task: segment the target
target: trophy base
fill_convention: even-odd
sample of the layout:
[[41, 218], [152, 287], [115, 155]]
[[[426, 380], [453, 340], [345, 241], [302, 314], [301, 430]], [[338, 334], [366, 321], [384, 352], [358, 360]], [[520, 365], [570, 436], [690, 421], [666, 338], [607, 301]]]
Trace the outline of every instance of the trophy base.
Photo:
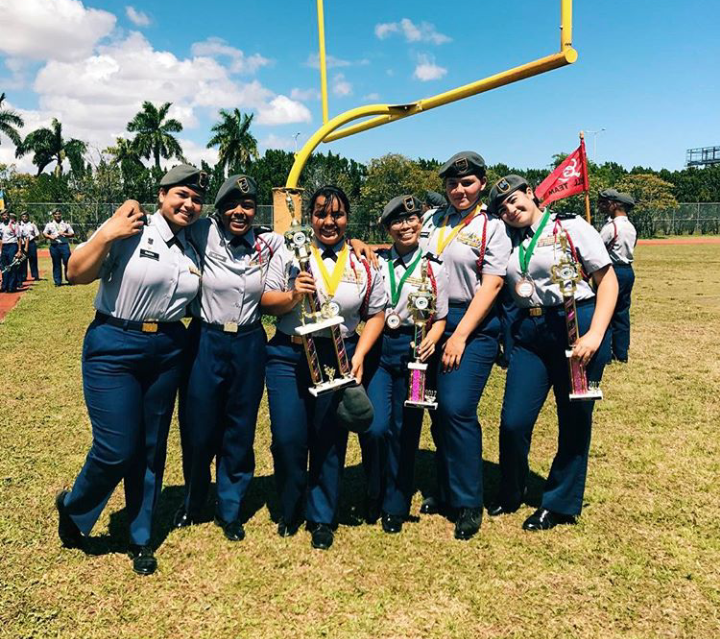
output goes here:
[[331, 318], [299, 326], [295, 330], [296, 334], [302, 336], [321, 331], [343, 323], [343, 318], [340, 316], [336, 316]]
[[583, 393], [570, 393], [568, 398], [572, 401], [595, 401], [603, 399], [603, 392], [599, 389], [590, 389]]
[[437, 402], [423, 401], [419, 401], [407, 400], [403, 403], [405, 407], [420, 408], [424, 408], [430, 410], [436, 410], [438, 406]]
[[326, 393], [335, 391], [343, 387], [351, 385], [356, 385], [356, 381], [354, 377], [343, 377], [330, 381], [326, 381], [319, 384], [308, 389], [311, 395], [317, 397]]

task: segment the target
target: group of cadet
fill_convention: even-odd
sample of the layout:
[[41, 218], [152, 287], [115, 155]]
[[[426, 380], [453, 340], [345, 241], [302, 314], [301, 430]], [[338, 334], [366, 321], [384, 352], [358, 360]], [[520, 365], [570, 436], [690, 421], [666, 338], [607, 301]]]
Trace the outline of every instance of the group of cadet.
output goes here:
[[[438, 170], [447, 193], [426, 206], [409, 194], [391, 199], [379, 219], [393, 243], [379, 261], [367, 245], [346, 236], [352, 208], [344, 191], [332, 185], [317, 190], [308, 202], [312, 236], [309, 269], [299, 263], [281, 235], [253, 225], [258, 185], [243, 174], [229, 177], [216, 195], [214, 215], [200, 219], [208, 175], [186, 164], [173, 169], [160, 181], [158, 210], [149, 216], [133, 201], [126, 202], [69, 260], [68, 277], [80, 285], [100, 279], [95, 318], [87, 330], [81, 358], [84, 390], [94, 441], [71, 490], [58, 493], [59, 535], [65, 547], [82, 547], [116, 486], [123, 480], [133, 568], [140, 575], [154, 572], [157, 565], [152, 544], [153, 517], [161, 490], [169, 428], [178, 390], [185, 496], [173, 522], [178, 529], [200, 523], [210, 491], [212, 461], [216, 461], [215, 523], [230, 542], [245, 537], [241, 508], [255, 469], [254, 435], [263, 386], [267, 386], [275, 478], [280, 506], [277, 534], [292, 537], [305, 523], [314, 548], [327, 550], [333, 544], [348, 435], [357, 431], [366, 479], [365, 518], [369, 524], [380, 520], [385, 533], [399, 533], [410, 512], [415, 457], [420, 438], [423, 410], [406, 406], [409, 362], [414, 353], [429, 365], [429, 385], [437, 389], [437, 410], [431, 412], [437, 467], [437, 493], [423, 502], [421, 513], [440, 513], [454, 523], [454, 537], [467, 541], [479, 531], [483, 514], [482, 433], [476, 410], [505, 334], [508, 368], [500, 425], [500, 489], [487, 511], [493, 517], [517, 511], [526, 497], [529, 446], [535, 421], [551, 387], [556, 399], [559, 428], [558, 446], [539, 507], [522, 526], [535, 532], [574, 522], [582, 509], [594, 402], [571, 402], [566, 350], [568, 345], [563, 299], [549, 272], [562, 251], [557, 234], [570, 238], [566, 256], [579, 264], [585, 274], [576, 291], [579, 336], [573, 355], [585, 364], [589, 380], [599, 382], [612, 353], [610, 325], [618, 294], [617, 259], [632, 264], [631, 224], [621, 216], [632, 204], [610, 189], [601, 193], [602, 206], [614, 215], [612, 237], [605, 240], [583, 219], [541, 210], [530, 186], [521, 176], [507, 175], [491, 187], [486, 205], [480, 199], [487, 185], [484, 158], [470, 151], [456, 154]], [[312, 295], [342, 318], [341, 330], [350, 370], [359, 385], [316, 397], [301, 335], [303, 300]], [[407, 305], [410, 294], [426, 284], [429, 277], [436, 300], [434, 316], [422, 343], [413, 345], [414, 325]], [[337, 356], [335, 340], [322, 335], [313, 339], [322, 362]], [[260, 320], [262, 313], [277, 316], [277, 328], [269, 343]], [[503, 286], [512, 294], [513, 306], [498, 303]], [[181, 320], [188, 309], [193, 318], [187, 330]], [[617, 350], [617, 359], [627, 361], [627, 350]], [[627, 313], [619, 325], [629, 327]]]
[[[2, 285], [0, 291], [10, 293], [17, 292], [23, 283], [28, 280], [28, 274], [35, 282], [40, 279], [38, 264], [38, 253], [37, 242], [40, 237], [38, 226], [31, 220], [27, 212], [22, 212], [19, 222], [13, 210], [4, 209], [0, 215], [0, 235], [2, 239], [2, 249], [0, 255], [0, 270], [2, 274]], [[62, 286], [64, 269], [67, 282], [67, 266], [71, 252], [69, 242], [75, 236], [71, 225], [63, 220], [61, 210], [55, 210], [52, 214], [52, 219], [45, 225], [42, 236], [48, 241], [53, 268], [53, 278], [55, 286]]]

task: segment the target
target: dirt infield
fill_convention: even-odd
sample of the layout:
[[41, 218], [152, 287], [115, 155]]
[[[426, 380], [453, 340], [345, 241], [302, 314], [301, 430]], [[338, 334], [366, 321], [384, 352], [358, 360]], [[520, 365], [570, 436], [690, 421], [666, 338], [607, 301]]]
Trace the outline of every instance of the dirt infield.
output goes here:
[[0, 293], [0, 323], [5, 317], [15, 306], [24, 292], [30, 289], [35, 284], [35, 280], [29, 279], [23, 283], [22, 287], [16, 293]]

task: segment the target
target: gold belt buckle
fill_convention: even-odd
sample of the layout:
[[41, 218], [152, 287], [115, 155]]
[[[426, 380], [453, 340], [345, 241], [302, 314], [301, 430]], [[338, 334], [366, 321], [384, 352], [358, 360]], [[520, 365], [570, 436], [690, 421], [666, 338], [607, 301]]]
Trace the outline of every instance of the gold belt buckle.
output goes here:
[[142, 332], [151, 333], [156, 333], [158, 330], [158, 323], [154, 321], [144, 321], [141, 328]]
[[528, 309], [529, 311], [529, 315], [532, 317], [539, 317], [543, 315], [543, 311], [542, 307], [532, 307]]
[[302, 345], [303, 344], [303, 340], [302, 336], [295, 335], [291, 335], [290, 337], [291, 343], [298, 345]]
[[229, 333], [237, 333], [238, 331], [238, 324], [235, 322], [227, 322], [223, 324], [223, 331]]

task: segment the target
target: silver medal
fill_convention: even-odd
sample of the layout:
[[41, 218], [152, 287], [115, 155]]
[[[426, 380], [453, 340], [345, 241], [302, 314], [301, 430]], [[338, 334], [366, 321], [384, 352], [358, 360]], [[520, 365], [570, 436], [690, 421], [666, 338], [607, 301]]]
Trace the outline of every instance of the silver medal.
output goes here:
[[535, 285], [533, 281], [526, 277], [524, 277], [516, 283], [515, 288], [516, 295], [520, 298], [527, 299], [531, 298], [535, 290]]
[[386, 318], [386, 323], [387, 327], [394, 330], [400, 327], [402, 321], [399, 315], [395, 312], [391, 312]]

